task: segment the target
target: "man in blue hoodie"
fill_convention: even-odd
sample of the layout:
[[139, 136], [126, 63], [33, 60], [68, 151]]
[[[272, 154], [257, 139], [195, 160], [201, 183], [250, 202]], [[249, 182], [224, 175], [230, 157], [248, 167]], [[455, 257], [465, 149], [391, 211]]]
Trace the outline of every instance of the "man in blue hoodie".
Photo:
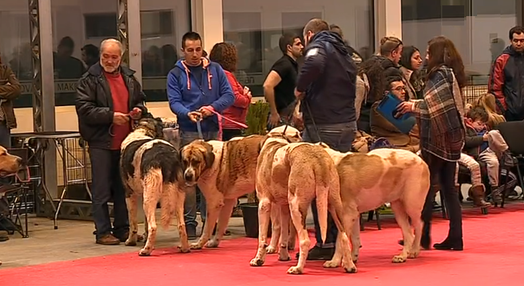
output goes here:
[[[347, 152], [351, 150], [353, 140], [357, 129], [355, 105], [357, 67], [343, 40], [338, 34], [329, 31], [328, 23], [320, 19], [312, 19], [304, 28], [304, 38], [306, 46], [305, 53], [305, 59], [299, 74], [295, 94], [301, 101], [301, 109], [304, 119], [305, 129], [303, 140], [307, 142], [324, 142], [331, 148], [340, 152]], [[331, 260], [333, 254], [338, 231], [331, 217], [329, 217], [326, 241], [322, 242], [318, 220], [318, 216], [315, 202], [311, 204], [315, 226], [316, 246], [309, 251], [307, 260]]]
[[[218, 140], [219, 123], [218, 118], [212, 111], [221, 113], [233, 104], [234, 96], [231, 87], [223, 70], [219, 64], [210, 61], [203, 56], [202, 40], [199, 34], [195, 32], [187, 32], [182, 39], [182, 50], [184, 57], [178, 61], [173, 69], [169, 72], [167, 80], [167, 94], [171, 110], [177, 115], [180, 134], [181, 146], [184, 146], [197, 139], [212, 140]], [[196, 188], [187, 191], [185, 205], [185, 220], [188, 237], [196, 238]], [[201, 195], [201, 217], [205, 222], [205, 200]], [[200, 121], [201, 129], [201, 134], [199, 134], [196, 121]]]

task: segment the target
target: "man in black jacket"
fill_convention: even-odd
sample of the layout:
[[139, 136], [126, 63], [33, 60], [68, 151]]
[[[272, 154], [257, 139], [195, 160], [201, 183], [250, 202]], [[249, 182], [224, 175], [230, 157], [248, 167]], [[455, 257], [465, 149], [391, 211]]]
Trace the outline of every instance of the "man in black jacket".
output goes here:
[[[298, 78], [295, 95], [301, 99], [301, 108], [306, 128], [303, 137], [305, 142], [324, 142], [333, 149], [342, 152], [350, 152], [357, 127], [356, 121], [355, 102], [357, 68], [342, 39], [338, 34], [329, 31], [329, 25], [321, 19], [313, 19], [304, 27], [304, 39], [306, 44], [305, 59]], [[326, 241], [322, 243], [315, 201], [312, 206], [315, 225], [316, 246], [309, 251], [308, 260], [330, 260], [333, 256], [336, 239], [338, 231], [330, 216], [328, 223], [328, 231]]]
[[[76, 109], [78, 117], [79, 129], [82, 138], [88, 143], [92, 174], [92, 198], [93, 214], [96, 231], [96, 243], [104, 245], [115, 245], [126, 240], [129, 233], [129, 224], [125, 196], [125, 192], [119, 172], [120, 146], [122, 142], [131, 131], [131, 120], [140, 118], [147, 111], [143, 104], [145, 97], [138, 82], [133, 75], [135, 72], [126, 67], [121, 66], [121, 57], [124, 51], [121, 43], [113, 39], [109, 39], [102, 42], [100, 49], [101, 53], [100, 62], [92, 65], [79, 81], [76, 96]], [[108, 209], [108, 203], [112, 197], [114, 207], [114, 221], [112, 227]]]

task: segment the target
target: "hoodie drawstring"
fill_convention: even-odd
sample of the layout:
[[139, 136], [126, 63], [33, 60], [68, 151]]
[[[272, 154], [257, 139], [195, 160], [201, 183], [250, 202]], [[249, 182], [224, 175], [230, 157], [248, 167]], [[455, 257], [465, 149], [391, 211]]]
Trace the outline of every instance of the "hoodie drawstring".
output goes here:
[[[208, 89], [211, 90], [212, 88], [212, 75], [210, 71], [210, 69], [208, 69], [210, 61], [206, 58], [204, 56], [202, 59], [202, 63], [203, 67], [201, 67], [207, 71], [207, 73]], [[190, 71], [184, 61], [180, 62], [183, 66], [186, 74], [187, 88], [189, 91], [191, 88]]]

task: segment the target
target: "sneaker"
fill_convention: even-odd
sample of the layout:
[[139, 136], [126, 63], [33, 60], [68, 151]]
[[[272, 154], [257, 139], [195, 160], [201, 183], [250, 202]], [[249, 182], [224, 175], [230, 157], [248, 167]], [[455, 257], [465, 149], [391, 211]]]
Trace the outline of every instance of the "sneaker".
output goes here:
[[189, 240], [192, 240], [197, 238], [198, 237], [196, 233], [196, 226], [190, 225], [186, 225], [186, 232]]
[[[309, 250], [307, 260], [325, 260], [323, 261], [331, 260], [335, 252], [335, 248], [323, 248], [316, 246]], [[296, 258], [298, 259], [300, 255], [300, 251], [296, 253]]]

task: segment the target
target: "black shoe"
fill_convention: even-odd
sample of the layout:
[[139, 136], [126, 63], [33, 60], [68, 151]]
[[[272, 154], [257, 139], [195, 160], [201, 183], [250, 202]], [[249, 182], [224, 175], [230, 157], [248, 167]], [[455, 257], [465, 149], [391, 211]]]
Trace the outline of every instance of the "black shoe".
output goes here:
[[196, 226], [190, 225], [186, 225], [186, 232], [189, 240], [192, 240], [197, 238], [198, 237], [196, 233]]
[[444, 242], [434, 244], [433, 247], [437, 250], [445, 250], [462, 251], [463, 249], [463, 243], [462, 239], [453, 241], [449, 239], [447, 239], [443, 241]]
[[[331, 260], [335, 252], [335, 248], [323, 248], [316, 246], [309, 250], [307, 260]], [[298, 259], [300, 255], [300, 251], [296, 253], [296, 258]]]
[[7, 234], [0, 234], [0, 242], [4, 242], [9, 240], [9, 236], [8, 238]]

